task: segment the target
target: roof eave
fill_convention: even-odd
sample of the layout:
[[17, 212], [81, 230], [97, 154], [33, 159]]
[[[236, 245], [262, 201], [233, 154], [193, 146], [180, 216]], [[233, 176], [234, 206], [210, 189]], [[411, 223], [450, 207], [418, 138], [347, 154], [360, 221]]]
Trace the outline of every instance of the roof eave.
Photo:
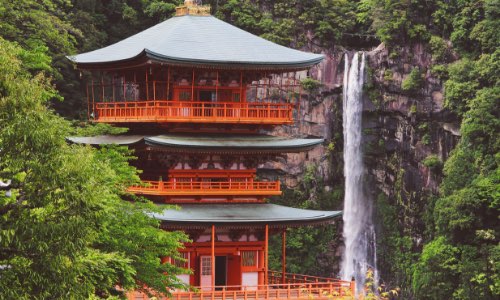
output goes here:
[[161, 227], [166, 228], [176, 228], [180, 229], [193, 228], [207, 228], [214, 225], [220, 228], [260, 228], [267, 225], [271, 228], [292, 228], [312, 226], [321, 226], [334, 223], [336, 219], [340, 218], [343, 214], [343, 211], [339, 211], [327, 216], [312, 219], [282, 220], [259, 220], [229, 221], [225, 222], [204, 220], [172, 220], [158, 219], [161, 223]]
[[324, 55], [319, 54], [314, 58], [309, 60], [288, 62], [257, 62], [235, 61], [218, 61], [172, 57], [165, 56], [151, 51], [146, 48], [137, 55], [133, 57], [121, 60], [101, 62], [79, 62], [75, 56], [67, 56], [67, 58], [76, 64], [77, 68], [88, 70], [101, 70], [124, 69], [132, 68], [153, 63], [157, 63], [181, 67], [209, 68], [220, 69], [262, 70], [291, 71], [305, 70], [319, 63], [324, 59]]

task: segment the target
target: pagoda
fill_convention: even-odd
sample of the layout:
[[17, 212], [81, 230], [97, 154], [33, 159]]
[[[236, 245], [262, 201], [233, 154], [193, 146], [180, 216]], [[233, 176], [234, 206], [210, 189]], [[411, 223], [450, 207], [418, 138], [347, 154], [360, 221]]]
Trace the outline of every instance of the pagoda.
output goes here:
[[[93, 145], [116, 144], [131, 147], [138, 158], [133, 164], [140, 170], [143, 183], [129, 188], [129, 192], [149, 198], [159, 205], [170, 204], [180, 206], [179, 210], [167, 209], [151, 216], [161, 220], [162, 230], [183, 230], [191, 239], [180, 251], [183, 261], [161, 258], [166, 262], [172, 263], [191, 271], [177, 277], [186, 284], [198, 288], [188, 291], [172, 291], [172, 298], [183, 299], [293, 299], [316, 297], [325, 299], [354, 293], [354, 283], [333, 279], [286, 273], [286, 228], [329, 224], [341, 215], [341, 211], [319, 211], [293, 208], [267, 203], [267, 197], [281, 195], [280, 180], [275, 176], [261, 176], [259, 166], [290, 153], [307, 151], [322, 143], [324, 139], [312, 139], [281, 137], [262, 134], [279, 125], [293, 124], [300, 112], [301, 86], [297, 74], [319, 63], [324, 56], [283, 47], [251, 34], [211, 16], [209, 7], [196, 5], [193, 1], [185, 1], [184, 6], [178, 7], [174, 17], [112, 45], [93, 51], [69, 57], [79, 69], [89, 71], [91, 78], [86, 86], [89, 121], [121, 125], [130, 128], [127, 135], [84, 137], [70, 137], [69, 142]], [[269, 237], [275, 234], [282, 235], [282, 269], [279, 273], [268, 269]], [[130, 292], [129, 299], [149, 299], [144, 293]]]

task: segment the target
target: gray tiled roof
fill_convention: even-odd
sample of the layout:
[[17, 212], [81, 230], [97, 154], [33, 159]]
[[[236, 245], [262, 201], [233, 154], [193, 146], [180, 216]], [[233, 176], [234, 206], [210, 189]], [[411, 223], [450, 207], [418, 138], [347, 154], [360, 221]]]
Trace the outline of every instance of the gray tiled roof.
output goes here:
[[251, 224], [272, 224], [274, 223], [296, 225], [311, 225], [319, 223], [328, 222], [342, 215], [342, 211], [323, 211], [294, 208], [272, 204], [264, 203], [258, 203], [252, 204], [181, 204], [179, 210], [167, 209], [160, 213], [153, 213], [152, 216], [159, 220], [168, 223], [213, 224], [232, 224], [236, 223]]
[[203, 136], [199, 135], [160, 135], [145, 138], [146, 144], [174, 147], [205, 148], [229, 148], [234, 149], [238, 148], [249, 149], [262, 149], [273, 148], [278, 149], [297, 148], [310, 147], [320, 144], [325, 140], [321, 139], [304, 139], [279, 137], [264, 135], [238, 135], [234, 136], [228, 135], [207, 135]]
[[102, 136], [82, 137], [67, 137], [66, 139], [71, 142], [76, 144], [97, 145], [109, 145], [113, 144], [120, 145], [131, 145], [139, 142], [144, 139], [144, 135], [100, 135]]
[[323, 59], [323, 55], [304, 52], [278, 45], [233, 26], [212, 16], [195, 16], [185, 15], [171, 18], [165, 21], [117, 43], [97, 50], [69, 57], [80, 66], [124, 62], [142, 57], [147, 57], [153, 60], [169, 62], [179, 64], [193, 64], [224, 65], [233, 64], [243, 67], [248, 67], [301, 68], [306, 68], [319, 62]]
[[95, 145], [105, 145], [109, 144], [128, 145], [143, 142], [148, 145], [154, 146], [185, 149], [195, 149], [199, 148], [210, 149], [231, 149], [236, 150], [240, 149], [251, 150], [276, 149], [285, 150], [306, 149], [322, 143], [324, 139], [305, 139], [280, 137], [265, 135], [220, 135], [206, 134], [202, 135], [182, 134], [170, 134], [168, 135], [145, 136], [139, 135], [106, 135], [90, 137], [68, 137], [67, 140], [73, 143]]

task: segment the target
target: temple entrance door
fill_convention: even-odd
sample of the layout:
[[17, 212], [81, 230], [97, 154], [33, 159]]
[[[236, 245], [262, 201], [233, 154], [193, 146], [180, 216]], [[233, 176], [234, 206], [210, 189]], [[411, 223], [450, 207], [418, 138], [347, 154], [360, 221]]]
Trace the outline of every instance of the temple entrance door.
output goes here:
[[212, 275], [211, 268], [211, 256], [200, 256], [200, 284], [201, 290], [211, 290], [212, 284], [212, 278], [211, 273]]
[[[200, 286], [202, 290], [210, 290], [212, 286], [211, 263], [211, 256], [200, 256]], [[215, 256], [215, 286], [227, 286], [227, 256]]]
[[215, 263], [215, 285], [216, 287], [221, 286], [226, 286], [227, 284], [227, 256], [216, 256]]

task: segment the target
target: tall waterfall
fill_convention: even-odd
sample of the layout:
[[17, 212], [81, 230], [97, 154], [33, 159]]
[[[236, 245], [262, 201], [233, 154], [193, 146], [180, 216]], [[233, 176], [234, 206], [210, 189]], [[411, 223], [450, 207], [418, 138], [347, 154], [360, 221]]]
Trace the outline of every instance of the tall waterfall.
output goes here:
[[363, 162], [362, 125], [362, 117], [363, 101], [362, 96], [364, 79], [365, 53], [355, 53], [350, 64], [348, 54], [345, 55], [345, 64], [343, 90], [343, 123], [344, 145], [344, 162], [345, 192], [343, 222], [343, 234], [345, 249], [341, 265], [341, 277], [345, 280], [355, 279], [357, 293], [363, 291], [368, 268], [372, 268], [374, 272], [374, 278], [376, 284], [378, 274], [376, 273], [375, 232], [372, 220], [372, 204], [365, 192], [365, 170]]

